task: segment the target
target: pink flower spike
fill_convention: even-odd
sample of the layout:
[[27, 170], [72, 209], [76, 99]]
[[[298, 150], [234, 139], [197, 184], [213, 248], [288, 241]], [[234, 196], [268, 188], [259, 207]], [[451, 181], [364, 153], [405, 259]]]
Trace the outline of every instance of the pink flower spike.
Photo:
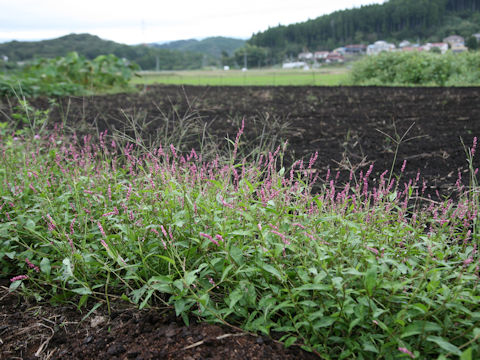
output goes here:
[[100, 222], [98, 221], [97, 220], [97, 225], [103, 237], [106, 237], [106, 234]]
[[160, 225], [161, 230], [164, 236], [164, 237], [168, 239], [168, 236], [166, 231], [163, 225]]
[[466, 259], [463, 263], [464, 266], [466, 266], [473, 262], [473, 257], [470, 257]]
[[219, 243], [208, 234], [207, 234], [200, 232], [199, 235], [206, 238], [215, 244], [215, 245], [219, 246]]
[[367, 249], [374, 253], [376, 255], [380, 254], [379, 253], [379, 251], [377, 249], [369, 247], [367, 247]]
[[471, 151], [471, 156], [472, 158], [475, 154], [477, 143], [477, 137], [474, 137], [472, 146]]
[[25, 258], [25, 262], [26, 262], [28, 267], [35, 270], [37, 272], [39, 272], [40, 271], [38, 266], [37, 266], [30, 262], [31, 261], [27, 258]]
[[219, 234], [217, 234], [216, 237], [219, 241], [224, 242], [224, 241], [223, 237]]
[[28, 279], [28, 276], [26, 275], [20, 275], [16, 276], [10, 279], [11, 282], [19, 281], [20, 280], [24, 280]]
[[101, 241], [102, 247], [103, 245], [105, 249], [108, 250], [108, 245], [102, 238]]
[[398, 349], [399, 351], [408, 355], [413, 359], [415, 358], [415, 355], [410, 351], [406, 348], [404, 347], [399, 347]]

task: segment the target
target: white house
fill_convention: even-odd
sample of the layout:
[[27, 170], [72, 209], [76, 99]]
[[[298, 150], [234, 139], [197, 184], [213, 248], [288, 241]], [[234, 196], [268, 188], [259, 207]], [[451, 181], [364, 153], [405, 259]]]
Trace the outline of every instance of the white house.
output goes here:
[[314, 59], [322, 61], [326, 59], [329, 54], [329, 52], [327, 51], [318, 51], [314, 53]]
[[437, 48], [440, 50], [441, 54], [445, 54], [449, 48], [447, 43], [428, 43], [422, 46], [425, 51], [429, 51], [433, 49], [433, 48]]
[[388, 43], [385, 41], [377, 41], [373, 44], [371, 44], [367, 46], [367, 55], [373, 55], [378, 54], [382, 52], [388, 52], [392, 51], [396, 49], [396, 47], [394, 44]]
[[311, 52], [303, 52], [298, 55], [298, 59], [301, 60], [305, 61], [308, 60], [313, 60], [314, 56]]

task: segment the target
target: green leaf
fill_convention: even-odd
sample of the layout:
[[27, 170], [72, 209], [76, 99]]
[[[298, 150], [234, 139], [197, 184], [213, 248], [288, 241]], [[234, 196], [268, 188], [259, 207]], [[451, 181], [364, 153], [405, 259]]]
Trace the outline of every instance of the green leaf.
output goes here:
[[194, 270], [196, 271], [192, 271], [185, 273], [185, 277], [184, 278], [187, 285], [188, 286], [190, 286], [196, 279], [197, 278], [196, 273], [198, 271]]
[[233, 292], [229, 294], [229, 308], [232, 309], [236, 304], [236, 303], [242, 299], [244, 295], [244, 291], [239, 287], [237, 287]]
[[83, 295], [87, 295], [92, 294], [92, 292], [89, 288], [85, 287], [79, 287], [81, 288], [72, 289], [72, 291], [78, 294]]
[[81, 308], [87, 301], [89, 297], [89, 296], [90, 295], [86, 294], [82, 296], [81, 297], [77, 306], [79, 310], [80, 308], [81, 310]]
[[35, 225], [36, 226], [34, 221], [30, 219], [28, 219], [25, 224], [25, 226], [27, 229], [31, 229], [31, 230], [35, 229]]
[[422, 321], [416, 321], [410, 325], [405, 328], [401, 335], [402, 338], [425, 333], [430, 332], [441, 331], [442, 327], [437, 324], [432, 322]]
[[223, 282], [226, 277], [227, 277], [229, 272], [233, 267], [233, 265], [231, 264], [227, 266], [223, 271], [220, 282]]
[[50, 276], [51, 270], [50, 260], [47, 258], [45, 257], [41, 260], [40, 265], [40, 270], [44, 273]]
[[373, 292], [373, 290], [375, 287], [377, 279], [377, 270], [376, 266], [371, 266], [373, 267], [369, 268], [365, 275], [365, 287], [369, 296], [372, 296]]
[[178, 316], [184, 312], [186, 303], [186, 300], [182, 298], [178, 299], [177, 299], [174, 304], [176, 315], [177, 316]]
[[458, 356], [461, 356], [461, 352], [459, 348], [445, 340], [444, 338], [436, 336], [429, 336], [425, 339], [428, 341], [436, 343], [439, 346], [443, 349]]
[[161, 255], [156, 255], [160, 258], [172, 264], [173, 265], [175, 265], [175, 261], [172, 259], [168, 257]]
[[268, 264], [262, 263], [261, 266], [263, 269], [276, 277], [280, 280], [282, 280], [282, 274], [274, 267]]
[[305, 284], [299, 287], [294, 289], [296, 291], [305, 291], [312, 290], [323, 291], [327, 291], [332, 289], [332, 286], [330, 285], [318, 284], [308, 283], [310, 284]]
[[327, 327], [331, 325], [335, 322], [335, 319], [331, 317], [324, 317], [314, 323], [313, 326], [315, 329], [325, 327]]
[[298, 337], [291, 336], [287, 338], [284, 344], [285, 344], [286, 349], [287, 348], [294, 344], [296, 342], [297, 338]]
[[473, 349], [471, 346], [464, 351], [462, 353], [460, 356], [460, 360], [472, 360], [473, 358]]
[[12, 292], [14, 291], [21, 285], [22, 281], [23, 280], [18, 280], [13, 282], [12, 282], [9, 287], [9, 291]]

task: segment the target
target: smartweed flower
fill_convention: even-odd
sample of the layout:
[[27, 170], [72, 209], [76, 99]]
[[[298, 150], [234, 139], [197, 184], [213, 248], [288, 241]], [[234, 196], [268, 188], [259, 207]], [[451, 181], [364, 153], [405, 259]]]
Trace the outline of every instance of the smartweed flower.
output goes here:
[[26, 275], [20, 275], [16, 276], [10, 279], [11, 282], [14, 282], [20, 280], [24, 280], [28, 279], [28, 276]]
[[31, 261], [27, 258], [25, 258], [25, 262], [27, 263], [27, 266], [37, 272], [39, 272], [40, 271], [38, 266], [37, 266], [30, 262]]
[[404, 347], [399, 347], [398, 349], [399, 351], [408, 355], [413, 359], [415, 358], [415, 355], [410, 351], [406, 348]]
[[214, 239], [208, 234], [207, 234], [200, 232], [199, 235], [208, 239], [216, 245], [219, 246], [219, 245], [218, 241]]
[[103, 237], [106, 237], [106, 234], [100, 222], [98, 221], [97, 220], [97, 225]]

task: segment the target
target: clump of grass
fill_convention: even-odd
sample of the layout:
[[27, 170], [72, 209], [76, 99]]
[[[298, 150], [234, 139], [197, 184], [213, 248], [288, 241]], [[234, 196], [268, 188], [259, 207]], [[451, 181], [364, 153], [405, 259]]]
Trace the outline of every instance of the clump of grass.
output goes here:
[[[422, 195], [422, 184], [419, 177], [404, 184], [384, 172], [375, 188], [368, 188], [372, 167], [365, 173], [357, 174], [357, 183], [341, 186], [328, 174], [321, 193], [312, 194], [311, 187], [318, 179], [315, 169], [316, 154], [306, 162], [296, 161], [290, 169], [280, 168], [280, 149], [250, 158], [237, 158], [242, 126], [229, 159], [206, 162], [193, 150], [181, 154], [174, 146], [161, 145], [149, 151], [132, 143], [121, 147], [102, 132], [98, 138], [66, 136], [60, 127], [35, 138], [12, 137], [3, 132], [0, 148], [0, 261], [3, 274], [12, 274], [10, 290], [22, 290], [25, 295], [57, 302], [75, 301], [80, 309], [91, 299], [108, 306], [111, 299], [123, 299], [138, 305], [171, 307], [187, 324], [191, 315], [275, 337], [289, 346], [297, 345], [314, 352], [321, 358], [444, 358], [454, 355], [468, 360], [480, 356], [480, 338], [478, 227], [478, 186], [474, 169], [470, 188], [462, 188], [458, 201], [416, 203], [413, 199]], [[471, 165], [476, 145], [467, 150]]]

